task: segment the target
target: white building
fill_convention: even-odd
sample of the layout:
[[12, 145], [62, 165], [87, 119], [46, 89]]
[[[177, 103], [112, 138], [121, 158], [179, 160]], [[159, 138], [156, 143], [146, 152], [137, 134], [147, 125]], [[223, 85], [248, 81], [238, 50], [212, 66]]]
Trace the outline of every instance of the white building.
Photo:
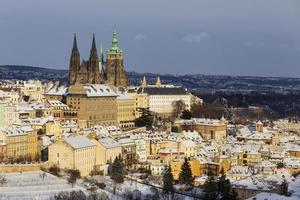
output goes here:
[[175, 100], [176, 101], [182, 100], [185, 104], [187, 110], [190, 110], [191, 106], [192, 95], [190, 93], [189, 94], [185, 88], [172, 86], [163, 86], [159, 87], [141, 87], [136, 91], [139, 93], [144, 93], [148, 94], [149, 107], [151, 111], [155, 112], [155, 113], [167, 115], [171, 114], [173, 110], [172, 104]]

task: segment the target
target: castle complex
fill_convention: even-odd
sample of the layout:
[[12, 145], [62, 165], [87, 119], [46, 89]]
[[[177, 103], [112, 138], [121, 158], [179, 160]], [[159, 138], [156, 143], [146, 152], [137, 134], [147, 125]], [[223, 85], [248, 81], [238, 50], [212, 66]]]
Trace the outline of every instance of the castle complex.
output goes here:
[[89, 60], [84, 60], [80, 61], [80, 54], [77, 45], [77, 40], [75, 34], [73, 45], [70, 61], [69, 70], [69, 85], [74, 85], [75, 83], [86, 84], [86, 83], [93, 84], [101, 84], [105, 83], [111, 86], [128, 86], [128, 78], [124, 68], [123, 56], [123, 52], [120, 48], [118, 44], [117, 34], [115, 29], [113, 33], [112, 43], [112, 47], [107, 50], [106, 61], [104, 61], [104, 57], [102, 47], [100, 51], [100, 56], [99, 57], [96, 45], [95, 36], [93, 36], [92, 47], [91, 47]]

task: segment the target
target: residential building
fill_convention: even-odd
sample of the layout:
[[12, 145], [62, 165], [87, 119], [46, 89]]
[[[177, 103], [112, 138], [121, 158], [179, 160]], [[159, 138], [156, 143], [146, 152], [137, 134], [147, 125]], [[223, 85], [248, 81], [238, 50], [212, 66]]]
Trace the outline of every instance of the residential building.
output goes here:
[[94, 169], [96, 157], [96, 145], [87, 138], [83, 136], [72, 136], [66, 137], [58, 140], [49, 146], [49, 162], [50, 166], [55, 165], [62, 169], [75, 169], [80, 171], [81, 176], [85, 176], [89, 175], [92, 170]]
[[116, 141], [111, 138], [107, 137], [105, 138], [93, 139], [92, 141], [96, 146], [96, 166], [99, 166], [111, 163], [114, 161], [117, 156], [121, 156], [122, 152], [122, 149], [120, 144]]
[[6, 150], [7, 158], [11, 160], [15, 160], [23, 158], [28, 159], [39, 159], [40, 154], [40, 150], [39, 148], [37, 132], [35, 130], [28, 126], [19, 127], [19, 128], [15, 127], [1, 128], [0, 131], [0, 140], [4, 143], [6, 144]]

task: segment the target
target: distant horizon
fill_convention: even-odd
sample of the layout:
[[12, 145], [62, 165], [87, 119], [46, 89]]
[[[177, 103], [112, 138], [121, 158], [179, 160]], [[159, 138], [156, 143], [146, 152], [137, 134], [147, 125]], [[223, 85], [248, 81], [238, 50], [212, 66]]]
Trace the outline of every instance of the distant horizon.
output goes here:
[[[194, 74], [190, 73], [182, 74], [162, 73], [150, 72], [146, 72], [130, 71], [126, 70], [127, 73], [147, 74], [157, 75], [168, 76], [166, 75], [177, 76], [191, 76], [195, 75], [212, 76], [220, 76], [237, 77], [253, 77], [260, 78], [258, 77], [265, 78], [285, 78], [300, 79], [300, 77], [295, 77], [289, 76], [291, 77], [283, 76], [270, 76], [252, 75], [238, 75], [220, 74], [206, 74], [198, 73]], [[63, 70], [68, 71], [68, 69], [53, 68], [36, 66], [25, 65], [21, 65], [15, 64], [17, 65], [11, 64], [0, 64], [0, 67], [5, 66], [19, 66], [30, 67], [46, 69], [51, 70]]]

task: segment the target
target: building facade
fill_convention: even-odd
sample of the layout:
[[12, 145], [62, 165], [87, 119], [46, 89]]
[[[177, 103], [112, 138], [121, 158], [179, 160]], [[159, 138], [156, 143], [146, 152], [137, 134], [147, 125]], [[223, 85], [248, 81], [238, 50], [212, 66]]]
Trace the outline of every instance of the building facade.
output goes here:
[[117, 125], [117, 104], [116, 100], [117, 94], [109, 87], [105, 85], [101, 84], [76, 84], [69, 87], [68, 96], [67, 94], [66, 100], [71, 109], [77, 109], [77, 116], [79, 120], [86, 120], [87, 126], [100, 125]]
[[92, 170], [93, 170], [95, 165], [96, 147], [93, 143], [83, 136], [71, 136], [57, 141], [49, 146], [49, 165], [55, 165], [62, 169], [75, 169], [80, 170], [81, 176], [85, 176], [89, 175]]
[[6, 154], [7, 158], [11, 160], [24, 159], [24, 158], [29, 159], [34, 159], [39, 158], [39, 153], [40, 153], [39, 149], [37, 132], [31, 128], [29, 127], [19, 127], [21, 128], [14, 127], [10, 127], [8, 128], [2, 128], [0, 131], [0, 140], [4, 143], [6, 144]]
[[121, 93], [121, 94], [118, 95], [117, 100], [117, 120], [119, 125], [123, 128], [129, 128], [134, 127], [135, 113], [135, 99], [133, 99], [133, 98]]

